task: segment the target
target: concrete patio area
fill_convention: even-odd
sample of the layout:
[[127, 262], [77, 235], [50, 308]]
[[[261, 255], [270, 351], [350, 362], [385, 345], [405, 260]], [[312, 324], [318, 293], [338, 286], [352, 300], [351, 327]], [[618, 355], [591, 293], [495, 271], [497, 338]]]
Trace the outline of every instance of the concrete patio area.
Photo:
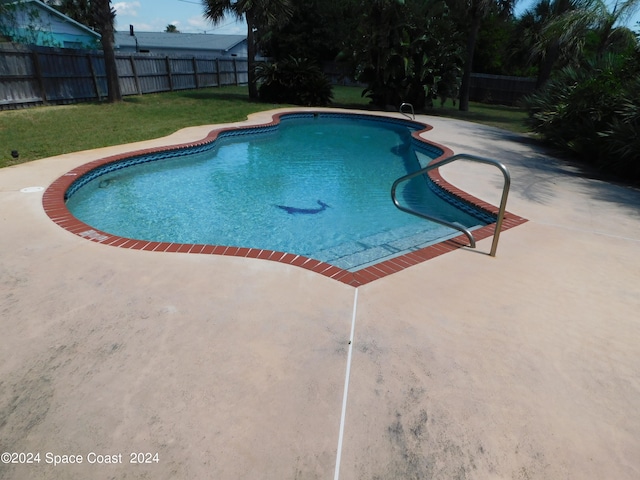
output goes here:
[[[92, 160], [122, 152], [201, 139], [214, 127], [188, 128], [163, 139], [59, 156], [0, 170], [0, 452], [40, 453], [40, 463], [0, 463], [0, 479], [341, 479], [345, 480], [446, 479], [640, 479], [640, 191], [590, 178], [575, 167], [555, 159], [524, 136], [461, 121], [419, 115], [418, 119], [435, 127], [423, 136], [459, 152], [501, 159], [510, 169], [513, 181], [507, 209], [530, 220], [502, 233], [496, 258], [488, 257], [491, 239], [479, 241], [477, 250], [460, 249], [356, 288], [296, 266], [249, 258], [139, 251], [102, 245], [69, 233], [52, 222], [42, 208], [42, 192], [22, 193], [24, 187], [47, 186], [70, 169]], [[501, 175], [489, 167], [465, 162], [445, 166], [441, 172], [449, 182], [497, 206], [501, 192]], [[259, 114], [243, 124], [264, 122], [265, 114]], [[83, 462], [54, 465], [53, 460]]]

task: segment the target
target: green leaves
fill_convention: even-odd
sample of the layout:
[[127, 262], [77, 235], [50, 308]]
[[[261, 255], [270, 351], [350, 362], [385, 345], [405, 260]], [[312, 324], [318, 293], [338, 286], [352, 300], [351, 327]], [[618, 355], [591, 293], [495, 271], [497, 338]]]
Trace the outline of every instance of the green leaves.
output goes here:
[[310, 60], [291, 57], [272, 63], [259, 63], [256, 68], [256, 78], [260, 84], [259, 93], [260, 99], [267, 102], [286, 103], [310, 106], [323, 106], [330, 103], [332, 96], [332, 89], [329, 81], [318, 66]]
[[370, 98], [375, 105], [383, 107], [390, 105], [397, 107], [404, 102], [412, 103], [418, 110], [432, 105], [434, 98], [455, 95], [462, 58], [459, 39], [451, 21], [446, 17], [447, 7], [441, 0], [402, 2], [388, 0], [374, 2], [361, 18], [358, 30], [360, 34], [355, 43], [354, 56], [358, 81], [368, 84], [363, 94]]
[[631, 180], [640, 180], [640, 48], [632, 56], [608, 55], [576, 67], [566, 67], [542, 89], [525, 100], [529, 115], [529, 125], [550, 143], [605, 171], [626, 177]]

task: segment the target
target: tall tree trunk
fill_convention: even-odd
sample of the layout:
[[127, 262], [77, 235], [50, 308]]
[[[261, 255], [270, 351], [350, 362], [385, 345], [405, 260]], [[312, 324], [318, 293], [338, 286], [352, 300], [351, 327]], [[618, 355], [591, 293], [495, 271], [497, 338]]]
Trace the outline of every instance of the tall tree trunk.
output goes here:
[[[538, 73], [536, 81], [536, 89], [542, 88], [550, 78], [553, 72], [555, 65], [559, 59], [563, 48], [566, 48], [567, 42], [565, 40], [561, 42], [560, 35], [552, 33], [546, 41], [546, 45], [542, 44], [544, 47], [544, 52], [543, 56], [538, 63]], [[550, 15], [544, 19], [543, 32], [568, 13], [577, 9], [572, 0], [554, 0], [551, 5]], [[564, 31], [568, 27], [563, 27], [563, 35], [570, 33], [570, 36], [575, 36], [575, 31], [571, 32]], [[543, 37], [547, 36], [543, 34]]]
[[249, 11], [245, 12], [247, 24], [247, 52], [248, 84], [249, 98], [253, 100], [258, 100], [258, 90], [255, 72], [255, 59], [257, 52], [257, 48], [255, 38], [253, 14]]
[[122, 100], [122, 96], [120, 88], [114, 48], [114, 24], [115, 12], [111, 9], [110, 0], [94, 0], [95, 4], [94, 13], [101, 37], [101, 42], [103, 49], [107, 80], [108, 94], [108, 100], [111, 104]]
[[473, 65], [473, 59], [474, 55], [482, 19], [482, 16], [479, 11], [478, 7], [473, 7], [472, 20], [467, 43], [467, 49], [463, 75], [460, 90], [460, 94], [459, 111], [469, 111], [469, 100], [471, 76]]
[[553, 67], [560, 55], [560, 46], [558, 41], [555, 41], [546, 48], [544, 58], [540, 62], [538, 69], [538, 74], [536, 82], [536, 89], [543, 87], [549, 79], [553, 70]]

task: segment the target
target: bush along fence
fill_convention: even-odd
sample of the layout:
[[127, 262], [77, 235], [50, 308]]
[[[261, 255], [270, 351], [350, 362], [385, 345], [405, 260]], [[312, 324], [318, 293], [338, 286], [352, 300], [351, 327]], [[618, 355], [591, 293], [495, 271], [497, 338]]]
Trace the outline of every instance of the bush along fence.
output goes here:
[[[107, 84], [104, 60], [102, 52], [47, 48], [43, 47], [23, 48], [0, 46], [0, 110], [20, 108], [45, 104], [61, 104], [88, 101], [98, 101], [107, 97]], [[239, 85], [248, 83], [248, 68], [246, 59], [232, 58], [212, 58], [160, 56], [138, 54], [116, 55], [117, 66], [122, 96], [229, 85]]]

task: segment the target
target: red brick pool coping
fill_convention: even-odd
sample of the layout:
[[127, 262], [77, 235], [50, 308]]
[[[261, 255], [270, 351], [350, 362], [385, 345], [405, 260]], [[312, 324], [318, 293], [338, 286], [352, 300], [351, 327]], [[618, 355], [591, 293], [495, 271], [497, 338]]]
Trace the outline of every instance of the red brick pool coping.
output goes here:
[[[194, 142], [135, 151], [103, 158], [81, 165], [56, 180], [48, 187], [43, 196], [43, 206], [46, 213], [57, 225], [74, 234], [91, 241], [115, 247], [156, 252], [171, 252], [210, 255], [221, 255], [262, 259], [298, 266], [355, 287], [369, 283], [446, 253], [468, 245], [466, 237], [462, 234], [451, 239], [374, 264], [354, 272], [349, 271], [321, 261], [300, 255], [277, 251], [241, 247], [159, 242], [132, 239], [118, 236], [97, 230], [75, 218], [67, 208], [65, 202], [65, 193], [74, 181], [90, 171], [103, 165], [120, 161], [136, 156], [152, 154], [165, 151], [195, 147], [213, 142], [221, 133], [230, 130], [259, 128], [277, 125], [282, 117], [296, 112], [274, 114], [270, 123], [232, 128], [222, 128], [211, 131], [204, 139]], [[499, 209], [461, 190], [444, 180], [437, 168], [427, 173], [432, 180], [451, 195], [495, 215]], [[425, 129], [413, 132], [413, 136], [420, 141], [440, 148], [445, 152], [431, 163], [436, 163], [452, 155], [453, 151], [447, 147], [423, 140], [420, 134], [431, 129], [427, 124]], [[501, 232], [527, 222], [524, 218], [505, 212]], [[493, 235], [496, 226], [492, 223], [473, 231], [473, 235], [476, 240], [482, 240]]]

